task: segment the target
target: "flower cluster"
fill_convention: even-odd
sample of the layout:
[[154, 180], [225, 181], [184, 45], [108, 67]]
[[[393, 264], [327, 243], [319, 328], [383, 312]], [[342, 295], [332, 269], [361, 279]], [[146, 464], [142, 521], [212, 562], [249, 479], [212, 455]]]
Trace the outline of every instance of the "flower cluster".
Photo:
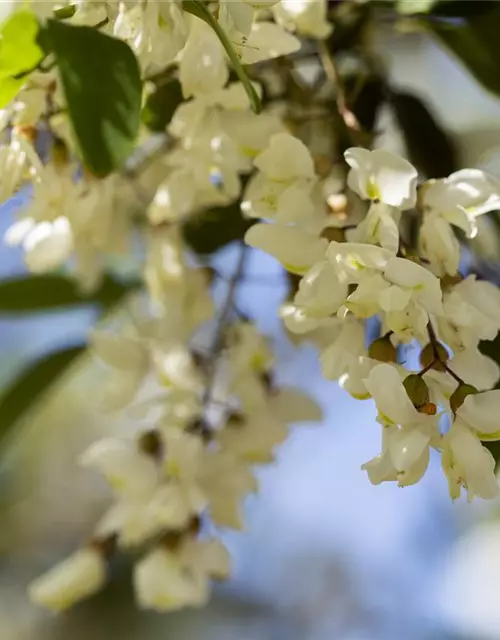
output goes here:
[[[493, 340], [500, 328], [500, 291], [489, 282], [478, 280], [473, 273], [464, 278], [459, 271], [460, 247], [452, 225], [472, 236], [477, 216], [499, 206], [500, 182], [479, 170], [462, 170], [445, 179], [417, 185], [417, 171], [409, 162], [383, 150], [348, 149], [344, 157], [350, 168], [346, 184], [369, 206], [361, 223], [344, 228], [345, 241], [326, 241], [335, 226], [324, 201], [316, 197], [320, 183], [314, 172], [313, 161], [303, 143], [285, 133], [272, 137], [269, 147], [254, 160], [258, 172], [247, 188], [243, 208], [247, 215], [269, 219], [250, 228], [245, 241], [274, 255], [291, 272], [303, 275], [293, 300], [283, 305], [282, 314], [287, 329], [318, 344], [324, 376], [338, 381], [354, 398], [374, 398], [382, 431], [382, 452], [363, 466], [374, 484], [393, 480], [403, 487], [419, 481], [427, 469], [431, 448], [440, 452], [452, 499], [458, 497], [463, 487], [471, 497], [493, 498], [500, 492], [494, 473], [494, 459], [481, 442], [499, 439], [500, 390], [492, 390], [500, 377], [498, 365], [478, 350], [480, 340]], [[408, 246], [400, 230], [405, 212], [411, 209], [419, 216], [420, 232], [415, 250]], [[421, 370], [406, 369], [401, 350], [418, 343], [421, 350]], [[365, 321], [378, 317], [381, 337], [366, 345]]]
[[[4, 201], [26, 186], [23, 210], [5, 234], [7, 244], [21, 247], [27, 268], [36, 275], [57, 270], [72, 276], [82, 291], [91, 295], [120, 258], [132, 259], [142, 291], [128, 303], [137, 304], [126, 322], [120, 313], [92, 335], [91, 350], [106, 369], [107, 383], [102, 396], [108, 410], [125, 410], [137, 420], [133, 434], [96, 441], [81, 457], [81, 464], [99, 472], [110, 486], [111, 502], [87, 544], [30, 586], [31, 598], [50, 609], [61, 610], [98, 591], [106, 581], [117, 549], [140, 554], [133, 572], [138, 605], [161, 611], [206, 603], [212, 580], [226, 578], [230, 569], [229, 555], [216, 533], [219, 527], [242, 528], [241, 501], [258, 489], [254, 466], [273, 462], [275, 448], [285, 440], [291, 423], [321, 420], [320, 408], [303, 392], [275, 384], [271, 347], [233, 302], [244, 270], [244, 244], [223, 305], [215, 307], [211, 282], [220, 276], [205, 257], [195, 256], [186, 243], [185, 226], [201, 213], [240, 202], [247, 245], [269, 252], [301, 281], [280, 312], [287, 330], [317, 344], [325, 377], [338, 381], [354, 398], [374, 398], [382, 431], [382, 453], [364, 465], [372, 482], [396, 481], [402, 487], [418, 481], [427, 469], [431, 448], [440, 452], [453, 499], [466, 487], [469, 496], [494, 497], [498, 492], [493, 459], [481, 442], [500, 438], [496, 421], [500, 391], [492, 391], [500, 375], [499, 367], [477, 349], [480, 341], [493, 339], [500, 328], [500, 292], [491, 284], [460, 273], [460, 234], [473, 237], [479, 215], [500, 207], [500, 184], [482, 171], [466, 170], [419, 185], [417, 171], [410, 163], [385, 151], [352, 147], [344, 155], [350, 173], [338, 177], [339, 160], [313, 153], [313, 134], [294, 138], [290, 129], [304, 118], [332, 121], [332, 103], [338, 106], [336, 117], [351, 132], [362, 133], [342, 95], [315, 102], [297, 81], [292, 59], [276, 60], [299, 52], [302, 38], [316, 45], [315, 61], [332, 32], [326, 0], [181, 0], [116, 2], [81, 0], [69, 3], [31, 0], [8, 3], [8, 12], [33, 11], [42, 25], [49, 17], [76, 26], [95, 27], [137, 59], [145, 104], [164, 85], [175, 86], [182, 99], [171, 112], [158, 145], [144, 125], [129, 162], [98, 176], [83, 162], [58, 60], [50, 54], [35, 68], [9, 79], [21, 83], [19, 92], [0, 113], [0, 196]], [[330, 196], [339, 203], [355, 198], [362, 220], [338, 222]], [[401, 351], [419, 343], [421, 367], [415, 371], [404, 367]], [[381, 336], [366, 345], [366, 322], [377, 317]], [[405, 237], [408, 218], [419, 219], [418, 239]], [[337, 133], [322, 129], [320, 148], [327, 148]], [[331, 59], [322, 74], [329, 81], [338, 74]], [[120, 123], [104, 122], [101, 127], [120, 129]], [[289, 92], [300, 95], [291, 108]]]

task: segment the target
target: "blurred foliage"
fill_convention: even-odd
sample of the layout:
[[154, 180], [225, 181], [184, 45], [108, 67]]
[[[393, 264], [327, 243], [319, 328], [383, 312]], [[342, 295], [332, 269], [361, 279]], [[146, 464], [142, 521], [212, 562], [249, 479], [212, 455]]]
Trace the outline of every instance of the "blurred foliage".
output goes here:
[[157, 132], [163, 132], [170, 122], [175, 111], [183, 100], [181, 86], [179, 80], [175, 78], [168, 78], [164, 80], [160, 78], [156, 83], [156, 88], [148, 97], [142, 112], [142, 122], [151, 130]]
[[233, 241], [241, 239], [246, 231], [255, 221], [243, 217], [240, 207], [240, 200], [225, 207], [216, 207], [204, 210], [189, 218], [185, 223], [183, 229], [184, 238], [192, 250], [201, 255], [211, 254]]
[[86, 295], [79, 291], [74, 280], [63, 276], [51, 275], [34, 275], [18, 277], [0, 281], [0, 314], [9, 313], [35, 313], [43, 311], [53, 311], [65, 308], [91, 304], [102, 310], [114, 305], [128, 292], [135, 287], [136, 283], [123, 284], [106, 275], [98, 289], [90, 295]]
[[[86, 296], [79, 292], [72, 280], [63, 276], [50, 275], [13, 278], [0, 282], [0, 314], [17, 314], [50, 312], [80, 307], [84, 305], [92, 307], [100, 314], [108, 311], [138, 286], [136, 282], [120, 283], [108, 276], [104, 278], [100, 286], [92, 295]], [[0, 445], [4, 443], [5, 438], [11, 431], [17, 421], [64, 372], [85, 349], [85, 343], [59, 350], [43, 357], [30, 365], [0, 394]]]
[[35, 403], [47, 388], [59, 379], [63, 373], [85, 349], [85, 345], [82, 344], [58, 351], [42, 358], [29, 366], [4, 390], [0, 397], [0, 446], [2, 445], [17, 421], [26, 410]]
[[426, 178], [439, 178], [446, 177], [458, 169], [458, 162], [455, 144], [451, 137], [442, 127], [429, 107], [422, 99], [409, 93], [395, 91], [391, 93], [390, 103], [404, 138], [409, 159]]

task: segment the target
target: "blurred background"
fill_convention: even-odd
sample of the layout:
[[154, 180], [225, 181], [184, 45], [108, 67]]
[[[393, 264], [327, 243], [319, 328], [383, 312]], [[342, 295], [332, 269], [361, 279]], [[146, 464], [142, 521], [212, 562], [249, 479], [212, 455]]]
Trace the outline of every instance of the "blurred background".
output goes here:
[[[105, 592], [59, 617], [50, 616], [29, 603], [25, 593], [26, 583], [82, 542], [106, 504], [102, 486], [91, 473], [81, 471], [74, 460], [80, 451], [98, 435], [122, 429], [127, 418], [103, 413], [95, 401], [103, 372], [79, 350], [97, 317], [96, 310], [84, 304], [34, 313], [13, 311], [0, 299], [0, 385], [10, 402], [0, 401], [0, 419], [15, 423], [2, 441], [0, 468], [0, 640], [136, 640], [227, 640], [330, 640], [337, 639], [404, 640], [500, 639], [500, 504], [450, 502], [437, 458], [420, 484], [403, 490], [389, 484], [373, 488], [359, 466], [378, 452], [379, 434], [371, 401], [358, 402], [321, 376], [314, 350], [292, 345], [282, 331], [275, 312], [286, 293], [286, 281], [271, 258], [255, 253], [239, 293], [239, 305], [250, 312], [276, 349], [278, 382], [305, 387], [324, 408], [324, 424], [297, 427], [279, 453], [276, 465], [260, 472], [261, 492], [245, 504], [246, 530], [225, 535], [234, 560], [233, 579], [217, 590], [207, 609], [170, 615], [140, 613], [133, 604], [126, 566], [121, 567]], [[458, 166], [483, 167], [500, 176], [500, 99], [485, 89], [469, 70], [430, 34], [401, 19], [397, 28], [382, 21], [371, 42], [394, 89], [420, 97], [455, 145]], [[500, 263], [500, 244], [487, 222], [474, 247], [495, 273], [495, 257]], [[23, 275], [22, 257], [13, 250], [0, 247], [0, 280]], [[390, 116], [382, 111], [379, 115], [380, 144], [397, 150], [403, 145]], [[10, 224], [26, 195], [21, 194], [0, 208], [0, 233]], [[231, 274], [234, 257], [231, 244], [217, 252], [213, 259], [220, 272]], [[60, 369], [60, 362], [49, 354], [64, 347], [69, 365], [62, 376], [49, 385]], [[24, 380], [23, 395], [12, 399], [14, 381]], [[423, 142], [432, 155], [436, 139], [428, 132]], [[40, 387], [47, 391], [32, 403]], [[32, 362], [43, 363], [35, 371]]]

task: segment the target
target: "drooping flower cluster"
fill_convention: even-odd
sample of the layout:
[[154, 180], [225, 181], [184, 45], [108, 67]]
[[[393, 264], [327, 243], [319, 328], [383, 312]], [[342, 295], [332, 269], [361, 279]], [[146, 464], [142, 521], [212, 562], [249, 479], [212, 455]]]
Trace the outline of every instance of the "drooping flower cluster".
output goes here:
[[[500, 492], [494, 473], [494, 459], [481, 442], [500, 439], [500, 391], [492, 390], [500, 376], [498, 365], [478, 350], [479, 341], [494, 339], [500, 328], [500, 292], [492, 283], [459, 274], [460, 248], [451, 224], [473, 235], [476, 216], [496, 208], [500, 194], [500, 182], [478, 170], [463, 170], [443, 180], [431, 180], [417, 188], [417, 172], [407, 161], [382, 150], [349, 149], [344, 155], [350, 169], [347, 179], [348, 187], [369, 204], [363, 222], [346, 229], [346, 242], [327, 241], [332, 225], [324, 202], [314, 206], [314, 191], [319, 182], [314, 175], [312, 159], [300, 141], [286, 134], [273, 136], [269, 146], [254, 162], [259, 171], [249, 185], [243, 207], [248, 215], [267, 218], [269, 222], [256, 224], [246, 234], [247, 243], [274, 254], [291, 272], [303, 275], [293, 300], [283, 305], [282, 312], [286, 328], [317, 343], [325, 377], [336, 380], [355, 398], [374, 398], [382, 431], [382, 452], [364, 466], [373, 484], [395, 480], [401, 487], [417, 482], [428, 468], [430, 449], [440, 451], [452, 498], [458, 497], [463, 487], [471, 497], [493, 498]], [[410, 250], [400, 232], [401, 219], [409, 209], [416, 209], [422, 229], [416, 249]], [[398, 349], [416, 343], [421, 347], [421, 369], [416, 371], [404, 367], [405, 355], [398, 363]], [[380, 337], [366, 346], [364, 321], [375, 317], [380, 320]], [[295, 191], [291, 206], [287, 205], [287, 193]]]
[[[418, 186], [416, 170], [410, 163], [383, 150], [349, 149], [344, 156], [350, 171], [334, 195], [361, 201], [362, 221], [342, 227], [328, 206], [331, 181], [338, 183], [332, 160], [311, 152], [312, 142], [290, 134], [294, 111], [287, 103], [289, 87], [300, 94], [297, 122], [308, 115], [308, 100], [294, 76], [299, 69], [275, 59], [299, 52], [301, 39], [324, 41], [332, 32], [325, 0], [247, 0], [132, 2], [81, 0], [70, 2], [10, 2], [6, 13], [32, 10], [41, 22], [56, 15], [69, 24], [91, 26], [126, 43], [135, 54], [144, 84], [144, 102], [165, 83], [175, 83], [183, 99], [170, 115], [160, 142], [149, 156], [99, 178], [82, 163], [56, 59], [27, 72], [19, 92], [0, 114], [0, 195], [3, 201], [30, 184], [20, 216], [5, 234], [8, 245], [22, 247], [27, 268], [36, 275], [59, 270], [71, 275], [83, 291], [92, 295], [118, 256], [133, 259], [142, 288], [129, 323], [120, 316], [92, 334], [91, 349], [106, 369], [107, 383], [102, 396], [107, 409], [126, 410], [139, 423], [133, 434], [96, 441], [80, 458], [81, 464], [99, 472], [109, 484], [113, 499], [86, 545], [30, 586], [31, 598], [50, 609], [61, 610], [98, 591], [107, 580], [111, 556], [118, 550], [141, 552], [133, 572], [138, 605], [161, 611], [206, 603], [212, 580], [226, 578], [230, 569], [229, 554], [213, 530], [220, 527], [242, 528], [241, 502], [258, 488], [254, 466], [273, 462], [275, 448], [285, 440], [291, 423], [320, 420], [319, 407], [299, 390], [276, 386], [272, 373], [273, 359], [268, 343], [234, 305], [234, 294], [243, 273], [245, 247], [220, 310], [213, 303], [211, 283], [216, 274], [205, 257], [194, 256], [185, 242], [184, 225], [200, 213], [240, 201], [242, 214], [252, 223], [245, 242], [274, 256], [301, 281], [293, 297], [280, 310], [287, 330], [317, 344], [325, 377], [338, 381], [354, 398], [374, 398], [382, 431], [382, 453], [364, 466], [372, 482], [396, 481], [402, 487], [418, 481], [427, 470], [431, 448], [440, 452], [453, 499], [466, 487], [469, 496], [494, 497], [498, 492], [493, 459], [481, 442], [500, 438], [496, 421], [500, 391], [491, 391], [500, 376], [498, 366], [478, 350], [479, 341], [494, 339], [500, 327], [500, 293], [492, 284], [459, 273], [460, 245], [456, 230], [474, 236], [477, 216], [500, 206], [500, 184], [482, 171], [466, 170]], [[418, 342], [422, 368], [409, 371], [399, 354]], [[418, 215], [419, 238], [411, 243], [404, 233], [406, 217]], [[377, 317], [381, 336], [366, 345], [366, 324]], [[138, 157], [151, 141], [144, 127], [137, 142]], [[337, 113], [349, 129], [353, 121], [345, 106]], [[260, 114], [251, 110], [256, 97], [265, 105]], [[250, 77], [240, 65], [253, 65]]]

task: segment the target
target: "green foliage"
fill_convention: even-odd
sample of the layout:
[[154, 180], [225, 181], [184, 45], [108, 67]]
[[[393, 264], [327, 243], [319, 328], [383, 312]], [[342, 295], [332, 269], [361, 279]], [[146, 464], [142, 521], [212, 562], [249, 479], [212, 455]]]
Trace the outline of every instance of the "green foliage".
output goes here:
[[0, 281], [0, 313], [20, 313], [50, 311], [82, 305], [93, 304], [105, 309], [117, 303], [134, 286], [121, 284], [108, 276], [103, 281], [99, 289], [90, 296], [85, 296], [79, 292], [73, 280], [58, 275], [41, 275], [37, 276], [26, 276]]
[[45, 39], [50, 51], [55, 54], [72, 124], [84, 164], [94, 175], [102, 177], [122, 167], [132, 151], [140, 126], [142, 90], [140, 71], [136, 57], [128, 45], [93, 28], [84, 26], [73, 26], [49, 19]]
[[149, 96], [142, 112], [142, 122], [151, 130], [157, 132], [163, 132], [170, 122], [175, 111], [183, 100], [182, 89], [179, 81], [175, 78], [172, 78], [158, 85], [155, 91]]
[[446, 177], [458, 169], [458, 163], [455, 145], [451, 137], [438, 122], [429, 107], [418, 97], [408, 93], [400, 92], [393, 92], [390, 99], [393, 110], [404, 137], [410, 161], [428, 178], [437, 178]]
[[192, 14], [205, 22], [212, 28], [219, 39], [227, 54], [235, 72], [238, 78], [244, 87], [249, 98], [252, 109], [255, 113], [259, 113], [262, 109], [261, 101], [240, 61], [236, 52], [232, 44], [227, 35], [205, 4], [200, 0], [183, 0], [183, 10]]
[[184, 239], [196, 253], [203, 255], [212, 253], [232, 242], [241, 239], [253, 222], [243, 217], [240, 208], [240, 201], [225, 207], [216, 207], [203, 211], [188, 219], [183, 228]]
[[50, 385], [57, 381], [63, 373], [86, 348], [83, 344], [58, 351], [42, 358], [30, 366], [17, 377], [14, 381], [0, 396], [0, 445], [4, 442], [6, 437], [10, 434], [15, 424], [24, 412], [37, 401]]
[[24, 10], [15, 13], [6, 20], [0, 27], [0, 109], [14, 98], [24, 83], [26, 73], [33, 69], [42, 59], [44, 54], [37, 41], [39, 30], [39, 24], [33, 13]]
[[[452, 51], [477, 80], [493, 93], [500, 95], [500, 5], [496, 2], [477, 2], [464, 1], [457, 3], [441, 3], [437, 6], [436, 15], [427, 17], [425, 21], [426, 26]], [[458, 20], [435, 19], [445, 7], [451, 16], [458, 15]], [[449, 5], [457, 5], [457, 10], [451, 13]]]

